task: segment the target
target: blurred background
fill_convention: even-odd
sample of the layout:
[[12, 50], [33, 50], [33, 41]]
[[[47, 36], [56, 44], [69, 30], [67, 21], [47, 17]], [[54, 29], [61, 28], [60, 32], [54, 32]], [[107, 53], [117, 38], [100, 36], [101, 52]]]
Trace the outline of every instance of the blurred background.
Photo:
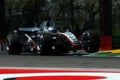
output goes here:
[[31, 27], [35, 26], [35, 23], [38, 26], [40, 26], [41, 22], [47, 20], [52, 21], [50, 22], [57, 26], [57, 28], [61, 31], [65, 31], [66, 29], [70, 29], [70, 31], [74, 33], [77, 37], [78, 39], [81, 35], [81, 34], [84, 30], [91, 29], [97, 30], [101, 37], [101, 43], [102, 49], [113, 49], [120, 48], [120, 5], [120, 0], [0, 0], [0, 39], [5, 39], [7, 34], [17, 27]]

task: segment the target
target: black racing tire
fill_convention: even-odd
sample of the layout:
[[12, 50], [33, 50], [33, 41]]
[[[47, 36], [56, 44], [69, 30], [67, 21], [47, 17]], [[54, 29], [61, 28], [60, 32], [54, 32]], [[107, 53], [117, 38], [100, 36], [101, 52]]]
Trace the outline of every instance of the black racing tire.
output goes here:
[[8, 54], [11, 55], [20, 55], [22, 52], [22, 45], [21, 45], [18, 43], [14, 43], [10, 45]]
[[98, 33], [94, 30], [88, 30], [84, 32], [83, 31], [82, 38], [82, 46], [85, 51], [89, 53], [93, 53], [99, 51], [100, 43], [100, 38]]
[[52, 53], [52, 43], [53, 45], [52, 37], [50, 33], [43, 33], [41, 34], [42, 38], [40, 38], [40, 55], [51, 55]]
[[18, 40], [18, 35], [15, 35], [11, 34], [7, 36], [6, 43], [6, 51], [7, 51], [9, 55], [17, 55], [21, 54], [22, 50], [22, 44], [21, 46]]

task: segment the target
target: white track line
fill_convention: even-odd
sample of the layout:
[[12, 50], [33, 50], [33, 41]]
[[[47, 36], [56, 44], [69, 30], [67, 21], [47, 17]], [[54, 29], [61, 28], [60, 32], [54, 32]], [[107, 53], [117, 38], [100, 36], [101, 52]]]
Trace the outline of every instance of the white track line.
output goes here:
[[49, 67], [0, 67], [0, 69], [26, 69], [39, 70], [78, 70], [76, 71], [81, 70], [85, 70], [94, 71], [92, 70], [97, 71], [115, 71], [120, 72], [120, 69], [116, 69], [110, 68], [109, 69], [105, 68], [64, 68], [52, 67], [53, 68]]

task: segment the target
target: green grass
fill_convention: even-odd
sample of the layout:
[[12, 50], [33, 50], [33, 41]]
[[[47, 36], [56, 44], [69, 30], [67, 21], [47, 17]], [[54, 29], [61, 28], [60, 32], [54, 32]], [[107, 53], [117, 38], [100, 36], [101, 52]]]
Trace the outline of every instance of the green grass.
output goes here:
[[108, 53], [93, 53], [86, 56], [95, 57], [120, 57], [120, 54], [116, 54]]

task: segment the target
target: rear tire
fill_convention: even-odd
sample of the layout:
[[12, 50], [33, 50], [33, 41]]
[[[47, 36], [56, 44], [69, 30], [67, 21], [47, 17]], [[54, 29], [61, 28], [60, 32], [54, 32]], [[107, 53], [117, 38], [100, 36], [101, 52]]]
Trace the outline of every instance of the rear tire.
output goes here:
[[96, 31], [92, 30], [86, 30], [88, 31], [83, 32], [82, 37], [82, 46], [85, 51], [89, 53], [91, 53], [99, 51], [100, 43], [100, 39], [99, 35]]
[[13, 55], [20, 55], [22, 52], [22, 46], [21, 45], [17, 43], [14, 43], [9, 46], [9, 50], [8, 54]]
[[13, 35], [11, 34], [7, 36], [6, 43], [6, 51], [7, 51], [9, 55], [17, 55], [21, 54], [22, 50], [22, 44], [21, 46], [18, 40], [18, 35]]

